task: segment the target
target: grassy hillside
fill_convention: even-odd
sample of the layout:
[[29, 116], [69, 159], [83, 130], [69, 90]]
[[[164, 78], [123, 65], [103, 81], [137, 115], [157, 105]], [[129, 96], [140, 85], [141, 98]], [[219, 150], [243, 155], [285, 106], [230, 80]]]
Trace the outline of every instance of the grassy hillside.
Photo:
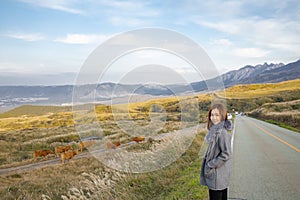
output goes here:
[[[129, 142], [130, 135], [120, 128], [113, 117], [121, 119], [130, 119], [142, 126], [149, 124], [149, 113], [166, 112], [166, 121], [159, 134], [179, 129], [181, 109], [186, 109], [192, 114], [197, 102], [200, 110], [199, 123], [206, 122], [206, 114], [213, 96], [221, 101], [225, 101], [229, 111], [242, 111], [252, 116], [289, 126], [299, 130], [300, 108], [300, 79], [281, 83], [269, 84], [240, 85], [225, 89], [227, 93], [203, 94], [191, 97], [174, 97], [150, 100], [145, 102], [109, 106], [103, 105], [97, 105], [89, 112], [77, 113], [73, 115], [71, 107], [49, 106], [22, 106], [0, 115], [0, 144], [2, 148], [0, 155], [0, 168], [32, 163], [32, 154], [35, 149], [53, 149], [55, 145], [71, 143], [79, 139], [74, 120], [78, 123], [97, 121], [99, 126], [95, 128], [83, 127], [87, 136], [97, 134], [100, 126], [103, 131], [104, 136], [116, 141]], [[96, 199], [204, 199], [208, 196], [206, 188], [199, 185], [199, 173], [201, 160], [198, 155], [205, 133], [201, 132], [197, 136], [187, 152], [173, 164], [161, 170], [152, 173], [138, 174], [121, 174], [106, 168], [94, 158], [86, 158], [69, 162], [64, 165], [51, 166], [28, 172], [1, 176], [0, 196], [9, 199], [41, 199], [42, 193], [52, 199], [61, 199], [63, 194], [66, 200], [73, 196], [76, 200], [89, 194]], [[137, 146], [139, 150], [149, 147], [148, 142]], [[129, 110], [130, 116], [126, 115]], [[111, 184], [109, 188], [107, 184]]]
[[[126, 104], [113, 105], [112, 107], [104, 105], [93, 105], [92, 108], [95, 106], [96, 115], [97, 119], [94, 119], [92, 113], [90, 117], [86, 118], [87, 114], [83, 116], [78, 113], [78, 118], [85, 117], [84, 120], [96, 121], [113, 121], [114, 118], [140, 120], [150, 120], [149, 112], [165, 112], [167, 116], [167, 121], [181, 121], [181, 109], [185, 109], [191, 116], [197, 107], [193, 105], [195, 102], [195, 98], [198, 98], [198, 107], [200, 110], [200, 122], [206, 121], [206, 113], [211, 103], [212, 97], [207, 94], [202, 94], [194, 97], [174, 97], [150, 100], [145, 102]], [[268, 103], [276, 103], [292, 101], [300, 99], [300, 79], [280, 83], [270, 84], [239, 85], [228, 88], [222, 93], [218, 93], [214, 94], [218, 99], [223, 100], [227, 103], [227, 108], [229, 112], [234, 111], [250, 112]], [[21, 106], [10, 111], [0, 114], [0, 131], [6, 131], [28, 129], [65, 127], [74, 126], [74, 116], [71, 107], [55, 106], [33, 106], [28, 105]], [[80, 120], [76, 119], [76, 123], [80, 123]], [[130, 115], [126, 114], [129, 110]]]
[[226, 89], [226, 93], [218, 94], [222, 97], [229, 99], [243, 99], [256, 98], [270, 96], [287, 91], [298, 91], [299, 93], [300, 87], [300, 79], [296, 79], [296, 80], [287, 81], [278, 83], [258, 84], [241, 85], [237, 85]]
[[70, 112], [72, 111], [72, 107], [70, 106], [46, 106], [28, 105], [24, 105], [22, 106], [21, 106], [6, 112], [0, 114], [0, 118], [16, 117], [27, 116], [31, 117], [36, 116], [44, 115], [48, 114], [52, 114], [62, 112]]
[[297, 100], [289, 101], [273, 103], [266, 103], [264, 104], [260, 107], [250, 112], [249, 115], [278, 125], [292, 130], [300, 132], [300, 99]]
[[[181, 109], [186, 109], [191, 115], [197, 106], [191, 104], [195, 103], [195, 98], [198, 98], [198, 107], [200, 110], [200, 122], [204, 122], [206, 119], [206, 113], [211, 103], [212, 97], [207, 94], [202, 94], [194, 97], [174, 97], [150, 100], [145, 102], [126, 104], [113, 105], [113, 107], [102, 105], [93, 105], [92, 108], [95, 106], [96, 115], [97, 119], [93, 119], [92, 112], [90, 119], [84, 119], [87, 120], [110, 121], [115, 119], [113, 118], [140, 120], [150, 120], [149, 112], [166, 112], [167, 116], [167, 121], [181, 121]], [[262, 106], [267, 103], [275, 103], [291, 101], [300, 99], [300, 79], [280, 83], [270, 84], [239, 85], [228, 88], [222, 93], [218, 93], [214, 94], [218, 99], [223, 100], [227, 103], [227, 108], [229, 112], [233, 111], [250, 112]], [[40, 128], [47, 128], [66, 127], [74, 125], [74, 118], [71, 107], [55, 106], [33, 106], [27, 105], [25, 106], [21, 106], [5, 113], [0, 114], [0, 131], [18, 130]], [[80, 118], [82, 115], [75, 115]], [[188, 107], [183, 108], [183, 104]], [[130, 115], [126, 114], [129, 110]], [[81, 121], [76, 119], [77, 123]]]

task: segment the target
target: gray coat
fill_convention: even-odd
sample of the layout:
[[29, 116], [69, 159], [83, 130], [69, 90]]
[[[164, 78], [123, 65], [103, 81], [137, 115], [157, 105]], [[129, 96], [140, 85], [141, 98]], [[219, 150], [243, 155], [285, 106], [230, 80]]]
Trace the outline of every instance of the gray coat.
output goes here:
[[[203, 157], [200, 175], [200, 183], [206, 186], [210, 189], [215, 190], [222, 190], [228, 188], [231, 169], [232, 156], [231, 143], [231, 135], [226, 132], [231, 129], [231, 121], [226, 121], [225, 126], [223, 121], [218, 127], [214, 127], [215, 129], [212, 135], [210, 140], [204, 157]], [[227, 124], [230, 123], [230, 125]]]

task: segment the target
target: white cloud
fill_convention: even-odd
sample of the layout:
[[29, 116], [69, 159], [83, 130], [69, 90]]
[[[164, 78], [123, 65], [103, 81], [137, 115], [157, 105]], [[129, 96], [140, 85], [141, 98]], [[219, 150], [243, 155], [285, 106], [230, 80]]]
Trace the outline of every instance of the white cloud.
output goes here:
[[100, 43], [104, 41], [110, 37], [107, 35], [88, 34], [67, 34], [67, 36], [63, 38], [58, 38], [53, 41], [58, 42], [60, 42], [70, 44], [91, 44]]
[[150, 2], [135, 0], [130, 1], [110, 0], [101, 0], [97, 1], [93, 1], [93, 5], [98, 8], [103, 10], [103, 12], [106, 16], [107, 21], [109, 21], [113, 25], [118, 27], [122, 26], [122, 27], [126, 26], [130, 27], [145, 26], [149, 26], [153, 25], [153, 21], [161, 16], [161, 10], [153, 7]]
[[33, 70], [29, 64], [21, 64], [10, 62], [1, 62], [0, 65], [0, 72], [3, 73], [31, 73], [35, 71], [36, 70]]
[[124, 17], [114, 16], [109, 19], [112, 24], [116, 26], [131, 26], [129, 27], [141, 26], [145, 24], [146, 23], [142, 20], [138, 18], [130, 17]]
[[78, 9], [72, 8], [70, 4], [74, 3], [74, 1], [66, 0], [53, 0], [49, 1], [43, 0], [19, 0], [25, 3], [31, 4], [36, 6], [48, 8], [52, 9], [66, 12], [76, 14], [83, 14], [83, 11], [82, 11]]
[[300, 50], [300, 39], [299, 35], [300, 29], [300, 24], [296, 21], [287, 21], [283, 19], [266, 19], [254, 17], [253, 18], [243, 19], [235, 19], [220, 21], [216, 23], [208, 21], [204, 21], [200, 20], [195, 22], [198, 24], [216, 30], [224, 34], [228, 34], [233, 37], [237, 38], [237, 40], [244, 43], [243, 46], [247, 45], [251, 47], [261, 48], [265, 48], [282, 51], [283, 50], [291, 52], [295, 52]]
[[139, 1], [140, 2], [128, 1], [111, 0], [103, 0], [99, 2], [100, 4], [112, 7], [116, 9], [127, 10], [134, 10], [139, 9], [143, 7], [144, 7], [144, 6], [143, 2]]
[[201, 16], [205, 16], [211, 18], [216, 18], [221, 19], [228, 18], [242, 14], [243, 14], [243, 8], [242, 10], [243, 2], [244, 1], [228, 0], [227, 1], [221, 0], [200, 1], [198, 0], [186, 0], [185, 2], [180, 5], [182, 9], [186, 10], [191, 13], [201, 13]]
[[4, 36], [17, 39], [33, 42], [33, 41], [37, 41], [45, 39], [45, 38], [42, 34], [38, 33], [7, 33], [9, 34], [5, 34]]
[[216, 39], [211, 42], [213, 45], [228, 46], [230, 46], [234, 44], [228, 39], [222, 38], [220, 39]]
[[125, 13], [130, 15], [141, 16], [156, 16], [160, 14], [160, 13], [161, 12], [156, 9], [151, 8], [151, 3], [146, 1], [134, 0], [129, 1], [115, 0], [98, 0], [93, 2], [94, 5], [98, 5], [100, 7], [106, 7], [111, 11], [115, 12], [115, 14], [123, 14]]
[[234, 23], [228, 22], [227, 23], [221, 22], [216, 23], [216, 22], [205, 21], [200, 19], [194, 18], [193, 20], [196, 24], [213, 29], [226, 33], [235, 34], [239, 32], [239, 27], [237, 27]]
[[236, 56], [248, 58], [259, 58], [264, 57], [268, 55], [269, 51], [263, 50], [264, 49], [254, 48], [236, 48], [238, 49], [234, 49], [233, 52]]
[[[273, 57], [277, 56], [284, 57], [283, 55], [299, 55], [300, 47], [300, 39], [299, 35], [300, 29], [300, 17], [299, 13], [300, 5], [299, 1], [295, 0], [283, 1], [279, 0], [269, 1], [271, 0], [236, 1], [225, 1], [215, 0], [198, 3], [193, 0], [188, 0], [186, 7], [192, 14], [189, 21], [206, 28], [216, 30], [215, 35], [221, 35], [217, 37], [225, 37], [234, 38], [235, 43], [231, 48], [237, 48], [236, 44], [241, 48], [246, 47], [260, 49], [267, 49]], [[211, 42], [212, 45], [219, 44], [226, 41], [215, 41]]]

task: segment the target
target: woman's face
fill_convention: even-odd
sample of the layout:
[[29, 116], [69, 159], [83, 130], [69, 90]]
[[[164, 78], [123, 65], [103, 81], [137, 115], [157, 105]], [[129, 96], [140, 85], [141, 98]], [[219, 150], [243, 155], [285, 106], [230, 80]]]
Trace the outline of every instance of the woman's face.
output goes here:
[[212, 110], [211, 113], [210, 119], [214, 125], [216, 125], [221, 122], [221, 115], [218, 109], [216, 108]]

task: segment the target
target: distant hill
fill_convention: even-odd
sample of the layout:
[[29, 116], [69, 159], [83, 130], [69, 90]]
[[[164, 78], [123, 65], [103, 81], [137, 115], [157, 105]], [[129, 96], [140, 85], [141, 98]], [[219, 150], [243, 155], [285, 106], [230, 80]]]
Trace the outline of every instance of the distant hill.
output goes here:
[[[265, 81], [260, 81], [256, 78], [260, 76], [262, 74], [267, 74], [271, 75], [273, 70], [280, 68], [284, 66], [285, 65], [281, 63], [277, 64], [269, 64], [265, 63], [262, 65], [258, 65], [254, 66], [248, 65], [238, 70], [231, 71], [221, 76], [224, 83], [227, 86], [239, 84], [247, 82], [250, 83], [262, 83]], [[273, 77], [269, 77], [269, 81], [271, 79], [272, 81]], [[253, 82], [252, 82], [248, 80], [253, 80]]]
[[300, 78], [300, 59], [299, 61], [292, 63], [287, 64], [280, 67], [275, 68], [269, 71], [264, 71], [261, 73], [257, 74], [257, 76], [253, 76], [248, 78], [244, 80], [243, 81], [244, 84], [255, 83], [273, 83], [296, 79]]
[[[177, 84], [161, 86], [163, 85], [148, 84], [146, 85], [139, 84], [133, 85], [129, 85], [110, 83], [104, 83], [97, 85], [84, 85], [78, 88], [82, 99], [93, 97], [97, 101], [108, 101], [115, 98], [120, 98], [128, 96], [132, 96], [132, 94], [144, 96], [169, 96], [194, 92], [199, 92], [207, 90], [207, 82], [213, 82], [217, 80], [216, 78], [209, 80], [191, 83], [190, 85]], [[0, 86], [0, 112], [4, 111], [17, 106], [27, 104], [56, 105], [70, 104], [72, 102], [73, 92], [73, 85], [63, 85], [61, 86]], [[292, 80], [300, 78], [300, 60], [286, 65], [282, 63], [276, 64], [268, 64], [266, 63], [254, 66], [248, 65], [238, 70], [234, 70], [221, 75], [225, 88], [239, 84], [268, 83], [274, 83], [288, 80]]]
[[296, 79], [300, 77], [300, 60], [297, 61], [286, 65], [282, 63], [276, 64], [272, 64], [274, 63], [268, 64], [266, 63], [262, 65], [251, 66], [251, 65], [246, 66], [238, 70], [232, 71], [222, 75], [222, 78], [225, 85], [228, 86], [239, 84], [243, 84], [264, 83], [273, 83]]
[[[231, 71], [221, 75], [221, 79], [223, 80], [224, 85], [226, 88], [230, 86], [241, 84], [245, 84], [268, 83], [275, 83], [284, 81], [297, 79], [300, 78], [300, 59], [298, 61], [284, 65], [283, 63], [275, 64], [271, 63], [270, 65], [266, 63], [254, 66], [248, 65], [240, 69]], [[201, 91], [206, 89], [205, 81], [197, 82], [191, 84], [195, 91]], [[216, 81], [216, 77], [215, 79], [205, 80], [212, 82]]]
[[[294, 101], [300, 102], [300, 79], [295, 80], [293, 80], [270, 84], [271, 83], [257, 84], [249, 84], [237, 85], [226, 88], [226, 97], [223, 92], [213, 93], [219, 97], [227, 99], [227, 104], [236, 110], [250, 111], [258, 108], [266, 103], [274, 103]], [[29, 117], [53, 114], [72, 112], [72, 106], [52, 106], [30, 105], [23, 105], [8, 111], [0, 114], [0, 118], [15, 117]], [[167, 97], [165, 98], [156, 98], [151, 101], [135, 102], [130, 102], [129, 110], [134, 113], [137, 107], [146, 109], [143, 110], [149, 110], [152, 104], [155, 103], [160, 105], [164, 105], [166, 110], [174, 112], [180, 110], [177, 97]], [[92, 107], [96, 106], [96, 112], [104, 114], [111, 111], [109, 106], [98, 104], [91, 104]], [[208, 99], [208, 103], [210, 100], [210, 95], [204, 94], [199, 94], [198, 98], [202, 103], [202, 107]], [[122, 112], [127, 111], [128, 107], [123, 105], [114, 105], [114, 108]], [[82, 109], [86, 109], [87, 107], [83, 105]], [[298, 107], [294, 109], [299, 109], [299, 104], [297, 104]]]

